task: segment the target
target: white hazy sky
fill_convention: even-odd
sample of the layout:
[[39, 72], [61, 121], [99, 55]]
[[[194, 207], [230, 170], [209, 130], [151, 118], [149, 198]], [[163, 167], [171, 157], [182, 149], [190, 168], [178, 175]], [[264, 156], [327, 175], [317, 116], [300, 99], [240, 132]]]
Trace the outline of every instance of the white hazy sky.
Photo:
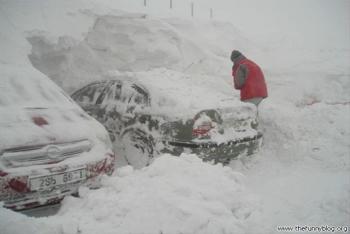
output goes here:
[[[133, 4], [140, 5], [136, 10], [145, 9], [152, 14], [163, 16], [174, 15], [172, 16], [190, 17], [190, 4], [193, 2], [195, 7], [195, 18], [204, 19], [208, 19], [210, 14], [210, 8], [213, 8], [214, 18], [218, 20], [230, 21], [239, 29], [244, 32], [249, 36], [261, 40], [269, 40], [273, 39], [286, 41], [288, 43], [293, 43], [300, 47], [311, 46], [323, 47], [332, 46], [339, 48], [350, 48], [350, 0], [214, 0], [173, 0], [173, 11], [168, 11], [170, 0], [147, 0], [147, 7], [143, 7], [144, 0], [134, 0]], [[115, 0], [115, 2], [120, 2], [125, 8], [132, 7], [130, 0]]]
[[[194, 19], [210, 19], [210, 8], [213, 8], [214, 20], [227, 21], [231, 22], [251, 40], [257, 42], [264, 42], [277, 46], [282, 45], [285, 47], [303, 49], [310, 47], [317, 48], [329, 48], [350, 49], [350, 0], [172, 0], [173, 4], [173, 9], [169, 10], [170, 0], [147, 0], [147, 7], [144, 7], [144, 0], [99, 0], [97, 5], [96, 1], [88, 0], [79, 0], [82, 8], [87, 8], [91, 7], [98, 8], [103, 5], [105, 9], [123, 9], [128, 11], [141, 12], [146, 12], [152, 15], [164, 17], [172, 17], [191, 18], [191, 2], [194, 2]], [[35, 6], [45, 5], [49, 2], [59, 7], [58, 0], [37, 0], [33, 1], [21, 0], [14, 7], [20, 7], [20, 4], [28, 4]], [[11, 6], [13, 1], [9, 0], [0, 0], [0, 9], [3, 12], [7, 11], [6, 7]], [[39, 16], [41, 11], [38, 9]], [[15, 17], [16, 15], [8, 16]]]
[[[232, 1], [226, 0], [217, 0], [218, 9], [222, 10], [222, 15], [227, 19], [231, 21], [238, 27], [251, 35], [255, 34], [264, 38], [271, 38], [271, 34], [277, 34], [282, 32], [286, 35], [308, 44], [328, 45], [330, 43], [338, 45], [340, 47], [350, 47], [350, 0], [265, 0], [261, 1], [253, 0], [236, 0]], [[219, 2], [221, 6], [219, 9]]]

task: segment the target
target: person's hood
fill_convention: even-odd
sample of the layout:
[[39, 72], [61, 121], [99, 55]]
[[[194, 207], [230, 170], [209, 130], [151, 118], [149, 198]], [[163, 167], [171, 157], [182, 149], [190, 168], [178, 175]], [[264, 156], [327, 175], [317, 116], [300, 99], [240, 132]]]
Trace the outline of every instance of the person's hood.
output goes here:
[[246, 57], [242, 54], [237, 57], [233, 59], [232, 60], [233, 63], [236, 64], [237, 64], [244, 59], [246, 59]]

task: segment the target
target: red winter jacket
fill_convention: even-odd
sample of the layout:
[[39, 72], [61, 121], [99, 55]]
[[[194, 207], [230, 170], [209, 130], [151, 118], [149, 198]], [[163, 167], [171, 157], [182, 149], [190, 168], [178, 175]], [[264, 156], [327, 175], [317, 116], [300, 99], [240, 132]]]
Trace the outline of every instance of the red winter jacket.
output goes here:
[[[248, 59], [244, 58], [234, 65], [232, 69], [232, 75], [234, 78], [235, 89], [240, 89], [241, 93], [240, 91], [241, 100], [245, 100], [255, 98], [265, 98], [268, 96], [267, 91], [267, 89], [263, 73], [258, 65], [256, 64], [252, 61]], [[246, 68], [247, 71], [245, 75], [245, 79], [244, 83], [240, 88], [238, 85], [237, 76], [237, 72], [239, 69], [241, 65]]]

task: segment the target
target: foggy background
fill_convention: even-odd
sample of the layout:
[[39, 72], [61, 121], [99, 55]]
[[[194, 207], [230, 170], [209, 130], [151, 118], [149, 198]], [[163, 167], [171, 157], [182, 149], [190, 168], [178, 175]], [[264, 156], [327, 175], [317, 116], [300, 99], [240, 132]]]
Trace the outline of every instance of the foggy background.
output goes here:
[[172, 10], [169, 10], [170, 6], [170, 0], [146, 0], [146, 6], [144, 6], [145, 0], [113, 0], [114, 4], [119, 5], [122, 9], [139, 12], [145, 10], [153, 15], [163, 17], [180, 16], [186, 18], [191, 18], [191, 4], [193, 1], [194, 7], [194, 18], [199, 19], [211, 19], [210, 9], [212, 8], [213, 16], [215, 20], [232, 22], [236, 27], [247, 35], [250, 39], [256, 39], [256, 42], [264, 42], [273, 38], [278, 42], [290, 44], [294, 47], [312, 47], [316, 48], [329, 47], [342, 49], [346, 48], [350, 48], [350, 1], [346, 0], [337, 0], [333, 1], [327, 0], [266, 0], [262, 1], [256, 0], [172, 0]]

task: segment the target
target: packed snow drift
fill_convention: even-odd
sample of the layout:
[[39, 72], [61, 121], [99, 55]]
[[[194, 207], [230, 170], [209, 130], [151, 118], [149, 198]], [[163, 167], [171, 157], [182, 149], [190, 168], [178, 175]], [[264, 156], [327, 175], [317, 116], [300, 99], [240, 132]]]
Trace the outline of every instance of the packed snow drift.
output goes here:
[[[258, 199], [245, 188], [243, 175], [226, 167], [204, 163], [196, 156], [185, 154], [179, 157], [168, 155], [162, 156], [147, 168], [135, 171], [129, 166], [121, 168], [114, 177], [103, 179], [103, 188], [93, 191], [88, 191], [85, 187], [80, 190], [81, 198], [69, 198], [65, 199], [63, 206], [57, 215], [44, 219], [22, 221], [22, 225], [32, 227], [34, 220], [34, 225], [40, 224], [39, 228], [34, 226], [31, 233], [58, 233], [62, 231], [67, 234], [84, 233], [98, 233], [102, 231], [106, 233], [216, 233], [231, 233], [235, 232], [242, 233], [251, 222], [261, 217]], [[0, 227], [7, 233], [22, 233], [16, 231], [15, 224], [18, 220], [11, 220], [7, 218], [11, 213], [3, 209], [0, 216], [2, 220], [8, 220]]]

